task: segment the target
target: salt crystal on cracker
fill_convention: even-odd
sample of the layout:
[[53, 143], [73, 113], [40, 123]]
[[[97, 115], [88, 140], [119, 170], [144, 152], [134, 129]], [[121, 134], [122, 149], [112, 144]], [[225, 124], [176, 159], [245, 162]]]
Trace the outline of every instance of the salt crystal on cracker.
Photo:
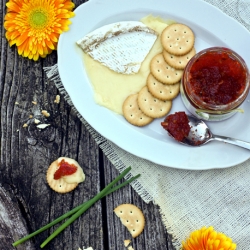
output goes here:
[[133, 74], [138, 72], [141, 66], [141, 64], [149, 52], [157, 38], [157, 33], [142, 23], [137, 21], [124, 21], [103, 26], [99, 28], [88, 34], [81, 39], [77, 41], [77, 45], [81, 47], [83, 51], [92, 57], [93, 59], [98, 61], [112, 70], [119, 73], [126, 74]]

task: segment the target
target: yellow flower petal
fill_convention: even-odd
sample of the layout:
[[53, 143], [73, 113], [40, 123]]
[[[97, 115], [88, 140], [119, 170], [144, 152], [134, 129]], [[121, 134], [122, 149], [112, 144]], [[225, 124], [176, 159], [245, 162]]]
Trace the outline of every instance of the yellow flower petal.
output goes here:
[[13, 11], [17, 13], [20, 11], [20, 6], [15, 3], [16, 2], [10, 1], [6, 3], [7, 8], [8, 6], [8, 11]]
[[10, 20], [10, 21], [16, 18], [17, 14], [17, 13], [10, 12], [6, 14], [4, 20]]
[[31, 53], [29, 53], [27, 57], [30, 59], [33, 59], [33, 54]]
[[20, 32], [16, 30], [12, 32], [10, 38], [11, 40], [15, 40], [20, 34]]
[[53, 44], [50, 40], [45, 40], [45, 42], [48, 47], [49, 48], [53, 50], [55, 49], [54, 45]]
[[39, 55], [43, 55], [44, 53], [43, 48], [44, 47], [40, 44], [37, 45], [37, 50], [39, 54]]
[[58, 41], [58, 37], [60, 36], [53, 34], [55, 33], [51, 33], [50, 35], [50, 39], [54, 42], [57, 43]]
[[67, 10], [72, 10], [75, 6], [75, 4], [71, 2], [67, 2], [65, 3], [64, 4], [64, 8], [69, 9]]
[[57, 14], [57, 18], [63, 18], [61, 19], [65, 18], [69, 18], [72, 16], [68, 13], [62, 13], [58, 15]]
[[24, 53], [25, 49], [28, 45], [28, 44], [29, 43], [25, 42], [19, 46], [18, 49], [18, 54], [21, 55]]
[[36, 61], [38, 60], [39, 56], [38, 52], [34, 55], [33, 56], [33, 60]]
[[25, 32], [21, 34], [16, 40], [16, 45], [19, 46], [27, 39], [28, 32]]

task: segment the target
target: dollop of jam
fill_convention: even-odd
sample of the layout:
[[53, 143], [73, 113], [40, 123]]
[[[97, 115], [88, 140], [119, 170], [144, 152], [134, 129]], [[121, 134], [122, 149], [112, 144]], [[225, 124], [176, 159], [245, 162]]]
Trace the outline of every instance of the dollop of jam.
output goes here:
[[165, 118], [163, 122], [161, 122], [162, 127], [166, 130], [173, 136], [175, 140], [179, 141], [183, 141], [188, 135], [191, 128], [189, 124], [189, 121], [187, 116], [185, 112], [181, 111], [173, 114], [169, 115]]
[[63, 177], [63, 176], [70, 175], [74, 174], [77, 170], [77, 168], [74, 164], [70, 164], [68, 163], [63, 159], [62, 159], [59, 164], [59, 167], [54, 174], [54, 179], [57, 180]]
[[193, 64], [190, 70], [189, 79], [191, 91], [194, 95], [198, 96], [200, 100], [208, 104], [217, 105], [226, 105], [236, 100], [243, 92], [246, 86], [246, 74], [244, 68], [238, 60], [230, 54], [232, 52], [226, 50], [221, 52], [211, 51], [204, 54], [199, 57]]

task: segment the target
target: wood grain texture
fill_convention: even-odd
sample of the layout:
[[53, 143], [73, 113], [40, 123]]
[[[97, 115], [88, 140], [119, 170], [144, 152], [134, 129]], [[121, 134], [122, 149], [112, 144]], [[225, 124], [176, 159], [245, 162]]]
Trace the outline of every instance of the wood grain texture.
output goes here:
[[[14, 241], [25, 235], [34, 231], [66, 212], [97, 194], [105, 185], [119, 174], [115, 168], [103, 154], [89, 132], [62, 96], [59, 104], [54, 104], [55, 96], [59, 93], [55, 85], [46, 78], [43, 67], [51, 66], [57, 63], [57, 55], [55, 51], [45, 58], [35, 62], [19, 56], [15, 46], [10, 48], [5, 38], [2, 18], [1, 18], [0, 63], [0, 152], [1, 161], [0, 168], [0, 249], [15, 249], [11, 245]], [[113, 212], [114, 207], [122, 203], [131, 202], [139, 206], [144, 211], [147, 222], [143, 234], [133, 240], [132, 244], [136, 250], [159, 249], [172, 249], [169, 242], [167, 232], [162, 224], [158, 208], [152, 204], [145, 204], [138, 195], [131, 187], [127, 186], [123, 189], [98, 202], [43, 249], [54, 250], [75, 250], [79, 248], [92, 246], [94, 250], [124, 250], [123, 240], [130, 237], [129, 233], [115, 216]], [[66, 156], [77, 160], [82, 167], [86, 175], [86, 181], [80, 184], [74, 191], [67, 194], [59, 194], [50, 189], [46, 182], [46, 172], [49, 164], [61, 156]], [[57, 226], [53, 227], [16, 248], [29, 250], [40, 249], [40, 245]], [[46, 129], [38, 129], [34, 122], [35, 118], [46, 124], [51, 124]], [[0, 11], [2, 17], [6, 13], [5, 0], [1, 0]], [[51, 116], [47, 118], [41, 114], [41, 110], [47, 110]], [[76, 7], [85, 1], [75, 0]], [[26, 123], [28, 127], [22, 127]]]

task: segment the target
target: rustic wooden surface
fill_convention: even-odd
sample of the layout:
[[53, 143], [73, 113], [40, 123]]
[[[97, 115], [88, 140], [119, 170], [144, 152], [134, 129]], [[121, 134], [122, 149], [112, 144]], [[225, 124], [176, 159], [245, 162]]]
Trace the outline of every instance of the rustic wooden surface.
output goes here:
[[[66, 101], [62, 98], [60, 104], [54, 104], [55, 97], [59, 92], [53, 83], [46, 78], [43, 67], [52, 66], [57, 62], [57, 55], [55, 51], [46, 58], [35, 62], [19, 56], [15, 46], [10, 48], [5, 38], [3, 24], [3, 18], [6, 11], [6, 0], [1, 0], [0, 10], [1, 14], [1, 38], [0, 42], [1, 54], [0, 84], [1, 122], [0, 132], [1, 140], [0, 148], [1, 152], [0, 179], [0, 250], [15, 249], [11, 244], [16, 240], [36, 230], [47, 223], [97, 194], [104, 186], [117, 176], [118, 172], [101, 151], [85, 127], [78, 118]], [[158, 207], [152, 204], [146, 204], [129, 185], [98, 202], [43, 249], [77, 250], [80, 248], [92, 246], [94, 250], [118, 250], [125, 249], [123, 241], [132, 237], [114, 214], [113, 209], [121, 203], [131, 202], [142, 209], [146, 218], [146, 226], [142, 234], [131, 242], [135, 250], [160, 250], [173, 249], [168, 235], [161, 221]], [[86, 175], [86, 181], [78, 186], [74, 191], [67, 194], [59, 194], [51, 190], [46, 183], [46, 171], [51, 162], [61, 156], [66, 156], [76, 159], [83, 168]], [[21, 250], [40, 249], [40, 245], [56, 227], [54, 227], [15, 248]], [[51, 125], [45, 129], [39, 130], [34, 123], [34, 118]], [[46, 110], [52, 115], [47, 119], [40, 114], [42, 109]], [[76, 0], [76, 7], [85, 1]], [[22, 127], [26, 122], [29, 127]], [[32, 101], [37, 102], [36, 106]]]

